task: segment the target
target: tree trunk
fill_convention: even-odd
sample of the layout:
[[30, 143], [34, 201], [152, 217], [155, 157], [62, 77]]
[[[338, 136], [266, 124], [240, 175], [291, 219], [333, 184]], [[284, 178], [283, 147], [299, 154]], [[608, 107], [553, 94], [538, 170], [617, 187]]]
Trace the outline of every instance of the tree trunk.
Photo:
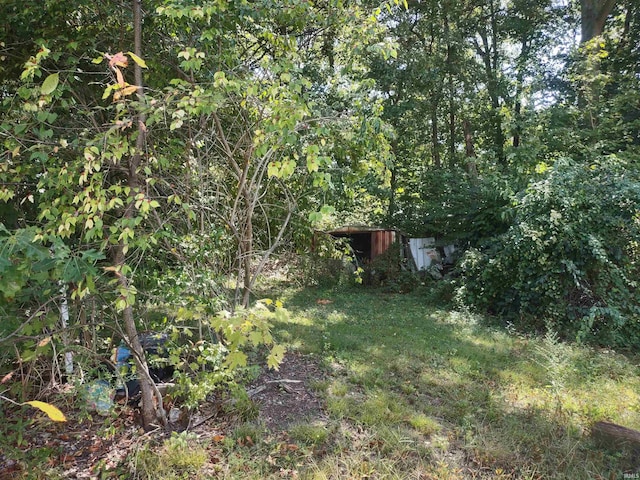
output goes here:
[[[397, 207], [396, 193], [397, 185], [397, 175], [395, 165], [395, 161], [390, 170], [391, 173], [390, 184], [389, 202], [388, 206], [387, 217], [389, 225], [393, 225], [393, 220]], [[397, 151], [398, 147], [397, 140], [393, 140], [391, 144], [391, 148], [395, 158], [397, 158]]]
[[438, 117], [438, 107], [439, 101], [438, 94], [434, 93], [432, 97], [431, 124], [432, 155], [433, 163], [435, 168], [440, 168], [441, 164], [439, 142]]
[[601, 421], [594, 424], [591, 429], [591, 433], [592, 437], [602, 444], [606, 446], [619, 448], [620, 447], [628, 446], [636, 449], [640, 449], [640, 431], [635, 430], [615, 424]]
[[253, 247], [252, 243], [253, 237], [253, 228], [251, 215], [251, 211], [247, 211], [247, 216], [244, 237], [240, 251], [243, 274], [243, 284], [242, 307], [247, 308], [249, 305], [252, 286], [251, 276], [251, 267], [253, 252], [252, 253]]
[[489, 2], [490, 9], [491, 39], [485, 25], [480, 26], [478, 33], [482, 41], [482, 48], [476, 41], [476, 51], [481, 57], [484, 63], [487, 80], [487, 92], [491, 100], [490, 119], [489, 123], [492, 136], [492, 141], [496, 155], [497, 162], [504, 167], [506, 164], [506, 158], [504, 150], [505, 134], [502, 127], [502, 115], [500, 112], [500, 98], [498, 72], [499, 62], [499, 54], [497, 46], [497, 21], [494, 1]]
[[[149, 372], [143, 348], [140, 341], [136, 325], [132, 306], [127, 304], [122, 313], [128, 345], [132, 349], [142, 396], [142, 412], [144, 429], [150, 429], [153, 424], [159, 420], [165, 427], [167, 423], [162, 404], [162, 398], [157, 390]], [[138, 134], [136, 141], [136, 150], [129, 160], [128, 176], [127, 181], [133, 197], [140, 187], [138, 173], [145, 144], [145, 116], [142, 112], [137, 118]], [[142, 23], [141, 0], [133, 0], [134, 38], [134, 53], [142, 58], [141, 35]], [[121, 241], [116, 249], [115, 258], [115, 264], [119, 282], [125, 292], [131, 288], [129, 279], [120, 271], [126, 262], [126, 251], [124, 241]], [[135, 82], [138, 87], [138, 98], [140, 102], [143, 98], [143, 92], [141, 67], [136, 63], [134, 67]], [[124, 213], [124, 218], [133, 218], [134, 203], [133, 199], [127, 206]]]
[[581, 39], [580, 43], [583, 44], [603, 33], [605, 23], [617, 0], [581, 0]]
[[446, 50], [446, 60], [448, 80], [449, 122], [449, 165], [452, 169], [456, 163], [456, 131], [455, 124], [456, 120], [455, 103], [455, 95], [454, 72], [455, 68], [453, 54], [454, 56], [454, 48], [451, 42], [450, 27], [449, 23], [448, 12], [451, 7], [447, 4], [445, 6], [443, 15], [445, 40], [447, 45]]
[[470, 122], [466, 118], [463, 123], [463, 128], [465, 143], [465, 151], [467, 163], [467, 170], [469, 174], [473, 178], [477, 178], [478, 174], [476, 162], [475, 160], [476, 156], [473, 141]]
[[530, 45], [526, 38], [521, 41], [522, 49], [517, 61], [516, 87], [514, 109], [514, 115], [515, 125], [513, 131], [512, 146], [517, 149], [520, 145], [522, 125], [521, 127], [522, 117], [522, 93], [524, 78], [524, 66], [528, 58]]
[[489, 1], [490, 9], [492, 30], [491, 35], [491, 60], [492, 66], [489, 80], [490, 92], [492, 103], [492, 110], [494, 133], [494, 140], [497, 159], [500, 164], [506, 165], [506, 156], [504, 151], [505, 135], [502, 126], [502, 115], [500, 111], [500, 98], [498, 73], [500, 64], [498, 44], [498, 30], [496, 6], [493, 0]]
[[[455, 127], [456, 117], [454, 105], [454, 97], [452, 88], [450, 88], [449, 105], [449, 153], [450, 157], [449, 160], [449, 164], [451, 168], [455, 167], [456, 163], [456, 129]], [[452, 82], [451, 75], [449, 80]]]

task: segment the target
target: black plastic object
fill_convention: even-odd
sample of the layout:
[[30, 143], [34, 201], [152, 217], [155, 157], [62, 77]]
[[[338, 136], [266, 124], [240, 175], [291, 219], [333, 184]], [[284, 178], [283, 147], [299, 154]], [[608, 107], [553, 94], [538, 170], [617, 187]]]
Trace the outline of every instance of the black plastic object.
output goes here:
[[[139, 336], [140, 342], [149, 362], [149, 373], [154, 382], [164, 382], [170, 379], [174, 372], [173, 366], [167, 364], [168, 358], [167, 348], [168, 340], [168, 336], [163, 333], [144, 333]], [[134, 361], [132, 352], [128, 346], [123, 343], [115, 349], [115, 361], [119, 374], [124, 381], [124, 384], [116, 390], [116, 399], [126, 397], [130, 399], [136, 399], [140, 391], [140, 386], [139, 381], [133, 372]]]

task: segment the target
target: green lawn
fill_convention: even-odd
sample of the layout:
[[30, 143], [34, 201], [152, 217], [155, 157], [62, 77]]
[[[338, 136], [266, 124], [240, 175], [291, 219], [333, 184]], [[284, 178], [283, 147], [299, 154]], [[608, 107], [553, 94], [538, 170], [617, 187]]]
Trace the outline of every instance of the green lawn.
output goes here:
[[[322, 448], [316, 444], [292, 464], [302, 478], [625, 478], [640, 471], [640, 460], [632, 451], [613, 445], [596, 444], [589, 435], [590, 425], [602, 419], [640, 430], [640, 383], [638, 359], [612, 352], [562, 343], [552, 334], [536, 339], [482, 324], [484, 319], [468, 313], [434, 308], [425, 301], [425, 291], [401, 296], [363, 289], [341, 289], [305, 289], [285, 291], [281, 296], [292, 315], [288, 322], [275, 325], [276, 335], [293, 349], [316, 356], [330, 372], [329, 380], [317, 386], [325, 401], [330, 420], [325, 424]], [[324, 305], [317, 303], [318, 298], [332, 301]]]
[[[639, 478], [640, 456], [624, 446], [593, 441], [589, 427], [602, 419], [640, 430], [640, 370], [637, 357], [559, 342], [553, 333], [538, 339], [484, 324], [482, 317], [428, 305], [429, 291], [398, 295], [362, 288], [320, 289], [280, 289], [276, 291], [290, 313], [290, 319], [274, 325], [275, 336], [291, 350], [314, 357], [327, 372], [326, 380], [316, 380], [312, 386], [325, 404], [326, 416], [301, 420], [283, 433], [269, 432], [255, 420], [247, 420], [214, 445], [184, 435], [169, 439], [159, 453], [142, 453], [140, 465], [150, 474], [138, 478], [179, 478], [426, 479], [618, 479]], [[206, 457], [204, 448], [209, 448], [216, 463], [194, 473]], [[169, 467], [157, 470], [167, 460]]]

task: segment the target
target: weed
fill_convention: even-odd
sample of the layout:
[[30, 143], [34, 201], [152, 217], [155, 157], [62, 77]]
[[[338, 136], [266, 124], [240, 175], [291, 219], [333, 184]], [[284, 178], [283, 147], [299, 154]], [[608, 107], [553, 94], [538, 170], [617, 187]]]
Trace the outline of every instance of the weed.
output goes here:
[[317, 393], [323, 394], [327, 392], [330, 386], [330, 381], [325, 379], [321, 380], [314, 379], [309, 382], [309, 388], [313, 391]]
[[251, 423], [243, 423], [235, 428], [231, 436], [231, 437], [238, 446], [252, 447], [259, 443], [265, 435], [264, 427]]
[[541, 343], [537, 346], [536, 351], [538, 357], [538, 361], [546, 371], [548, 384], [547, 384], [555, 404], [555, 409], [557, 414], [562, 413], [563, 403], [563, 392], [565, 388], [565, 383], [574, 370], [570, 361], [570, 348], [565, 344], [559, 341], [559, 337], [555, 331], [549, 328], [543, 338]]

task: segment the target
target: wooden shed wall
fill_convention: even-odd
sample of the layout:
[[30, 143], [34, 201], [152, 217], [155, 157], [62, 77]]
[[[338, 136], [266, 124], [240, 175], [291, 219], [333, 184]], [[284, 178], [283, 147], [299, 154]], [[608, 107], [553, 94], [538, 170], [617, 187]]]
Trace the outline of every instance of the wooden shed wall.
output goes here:
[[395, 242], [396, 238], [396, 232], [389, 230], [371, 231], [372, 248], [371, 253], [371, 261], [379, 255], [383, 253]]

